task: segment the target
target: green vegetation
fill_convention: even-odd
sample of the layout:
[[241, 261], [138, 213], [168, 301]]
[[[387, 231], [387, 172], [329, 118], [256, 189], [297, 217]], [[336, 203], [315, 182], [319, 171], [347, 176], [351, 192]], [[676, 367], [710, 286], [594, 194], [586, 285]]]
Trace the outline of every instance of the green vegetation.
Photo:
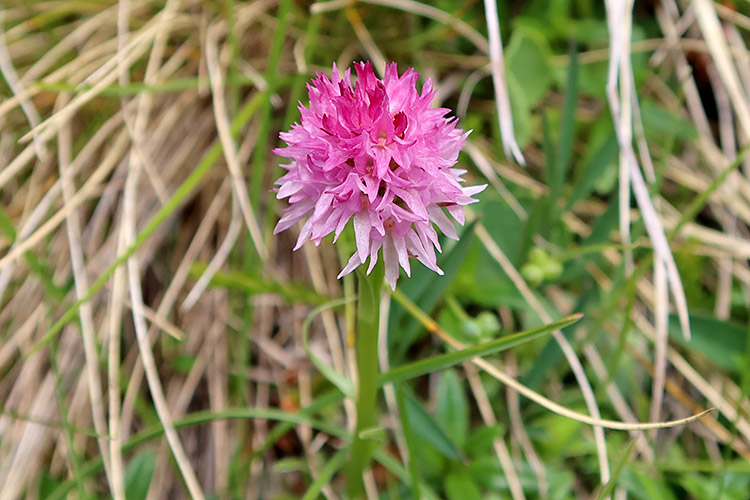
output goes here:
[[[492, 78], [484, 4], [477, 0], [319, 2], [267, 0], [4, 0], [0, 9], [0, 423], [0, 499], [345, 498], [344, 471], [361, 466], [349, 461], [349, 443], [365, 448], [375, 464], [364, 475], [364, 491], [383, 500], [536, 498], [747, 499], [750, 491], [750, 196], [748, 43], [750, 2], [635, 2], [630, 33], [627, 15], [619, 19], [615, 1], [571, 0], [497, 1], [513, 129], [527, 166], [505, 156]], [[353, 373], [358, 307], [375, 319], [374, 295], [359, 305], [353, 276], [335, 279], [355, 247], [353, 232], [292, 252], [299, 228], [272, 235], [285, 202], [276, 200], [272, 182], [281, 174], [278, 133], [299, 119], [298, 102], [307, 103], [305, 84], [316, 74], [360, 60], [393, 61], [435, 81], [438, 105], [451, 109], [471, 135], [459, 161], [470, 184], [490, 184], [469, 211], [458, 241], [441, 240], [440, 277], [412, 259], [412, 276], [384, 295], [385, 330], [373, 419], [355, 427]], [[610, 68], [612, 47], [630, 47], [630, 63]], [[668, 429], [612, 426], [671, 421]], [[689, 424], [682, 420], [709, 408], [716, 410]], [[673, 257], [684, 294], [669, 271]], [[260, 232], [252, 238], [247, 217], [256, 221]], [[635, 196], [638, 171], [646, 187]], [[680, 320], [688, 312], [689, 340]], [[626, 166], [631, 142], [635, 168]]]

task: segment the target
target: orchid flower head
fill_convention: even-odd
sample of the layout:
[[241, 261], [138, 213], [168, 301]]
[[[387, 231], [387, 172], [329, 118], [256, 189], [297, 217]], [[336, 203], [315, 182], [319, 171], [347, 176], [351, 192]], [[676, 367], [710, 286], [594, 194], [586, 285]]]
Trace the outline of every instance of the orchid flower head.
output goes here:
[[383, 80], [376, 77], [370, 62], [355, 63], [356, 83], [352, 84], [351, 70], [347, 69], [341, 79], [334, 63], [330, 79], [321, 72], [308, 86], [309, 108], [300, 103], [301, 120], [279, 136], [287, 146], [273, 150], [275, 154], [290, 160], [282, 167], [287, 171], [276, 183], [277, 199], [288, 198], [289, 205], [273, 232], [278, 233], [303, 220], [295, 250], [309, 240], [318, 245], [324, 237], [334, 232], [334, 243], [351, 219], [356, 243], [356, 250], [338, 277], [344, 276], [369, 260], [368, 275], [377, 262], [381, 248], [386, 278], [394, 290], [399, 274], [399, 265], [410, 276], [410, 258], [414, 257], [433, 271], [443, 274], [437, 263], [435, 250], [441, 250], [435, 226], [448, 237], [457, 239], [457, 232], [449, 215], [460, 224], [464, 224], [464, 206], [478, 201], [472, 197], [487, 186], [464, 186], [461, 176], [465, 171], [455, 167], [459, 154], [469, 133], [456, 127], [456, 119], [448, 117], [449, 110], [431, 106], [435, 93], [428, 78], [419, 93], [416, 86], [419, 75], [411, 67], [399, 76], [395, 62], [387, 65]]

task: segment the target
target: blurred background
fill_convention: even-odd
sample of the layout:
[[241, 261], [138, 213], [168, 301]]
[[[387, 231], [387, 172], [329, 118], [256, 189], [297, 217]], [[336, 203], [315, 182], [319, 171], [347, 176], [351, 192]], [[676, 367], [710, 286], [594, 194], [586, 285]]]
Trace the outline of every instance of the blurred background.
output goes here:
[[[339, 469], [354, 420], [353, 404], [337, 390], [352, 373], [354, 303], [331, 302], [355, 295], [353, 278], [335, 279], [354, 248], [352, 235], [292, 252], [299, 228], [271, 235], [285, 202], [276, 201], [272, 183], [281, 175], [278, 133], [299, 119], [298, 102], [307, 103], [306, 84], [315, 74], [370, 59], [379, 72], [389, 60], [435, 81], [435, 105], [451, 108], [461, 128], [473, 130], [459, 160], [469, 184], [490, 184], [470, 211], [459, 241], [445, 240], [438, 263], [446, 273], [441, 277], [415, 263], [411, 279], [401, 278], [396, 295], [384, 295], [382, 370], [478, 344], [581, 312], [586, 318], [560, 332], [485, 358], [384, 388], [378, 405], [384, 431], [366, 482], [368, 498], [528, 499], [750, 499], [750, 348], [748, 318], [750, 299], [750, 164], [744, 148], [750, 135], [750, 5], [747, 1], [505, 0], [381, 0], [312, 2], [299, 0], [1, 0], [0, 13], [0, 499], [344, 498]], [[680, 419], [713, 407], [711, 415], [690, 424], [661, 430], [612, 430], [579, 422], [581, 415], [629, 423]], [[524, 396], [507, 384], [515, 380], [528, 389]]]

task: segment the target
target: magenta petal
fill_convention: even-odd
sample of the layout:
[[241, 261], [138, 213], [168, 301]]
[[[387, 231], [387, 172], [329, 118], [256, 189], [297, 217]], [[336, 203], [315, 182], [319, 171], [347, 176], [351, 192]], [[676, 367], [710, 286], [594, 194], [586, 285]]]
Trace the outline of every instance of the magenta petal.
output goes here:
[[371, 247], [370, 256], [370, 263], [366, 272], [369, 275], [377, 263], [378, 259], [378, 252], [382, 245], [382, 241], [375, 243], [374, 241]]
[[375, 267], [381, 247], [387, 281], [394, 287], [401, 267], [410, 275], [410, 257], [414, 256], [427, 267], [439, 273], [435, 250], [441, 250], [436, 227], [448, 237], [457, 238], [457, 233], [449, 215], [460, 223], [464, 222], [464, 206], [478, 201], [472, 197], [487, 186], [464, 186], [462, 176], [466, 171], [454, 167], [468, 134], [456, 127], [457, 119], [449, 117], [447, 109], [431, 107], [435, 92], [429, 79], [425, 82], [420, 92], [417, 88], [418, 74], [411, 68], [399, 76], [395, 63], [387, 65], [383, 81], [377, 78], [370, 62], [355, 64], [356, 84], [352, 86], [351, 69], [347, 69], [340, 78], [336, 65], [330, 78], [320, 72], [307, 86], [309, 105], [299, 104], [300, 122], [279, 135], [286, 145], [273, 150], [274, 154], [287, 159], [284, 175], [275, 183], [276, 198], [288, 200], [288, 207], [274, 229], [277, 233], [303, 221], [294, 250], [308, 241], [318, 244], [329, 234], [334, 233], [334, 243], [352, 218], [357, 249], [338, 277], [349, 273], [369, 259], [368, 273]]
[[450, 238], [458, 240], [458, 237], [454, 225], [439, 206], [431, 206], [429, 210], [431, 220], [437, 225], [444, 234]]
[[365, 261], [368, 255], [370, 242], [369, 238], [371, 226], [369, 222], [369, 214], [365, 210], [354, 215], [353, 220], [357, 250], [361, 262]]
[[360, 265], [363, 263], [359, 258], [358, 254], [356, 253], [351, 256], [351, 257], [347, 264], [337, 277], [339, 279], [346, 275], [350, 273]]
[[383, 245], [383, 258], [385, 269], [385, 276], [391, 287], [394, 291], [398, 277], [399, 269], [398, 258], [395, 246], [391, 238], [385, 238]]
[[393, 240], [397, 253], [399, 262], [401, 266], [405, 271], [408, 277], [410, 275], [410, 265], [408, 257], [408, 254], [403, 236], [395, 236]]

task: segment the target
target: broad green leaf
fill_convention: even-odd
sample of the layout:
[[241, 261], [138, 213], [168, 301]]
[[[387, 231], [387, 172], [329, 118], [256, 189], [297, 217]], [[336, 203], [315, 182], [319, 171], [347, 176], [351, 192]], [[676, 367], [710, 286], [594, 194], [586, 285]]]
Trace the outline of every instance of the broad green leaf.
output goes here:
[[531, 368], [521, 377], [521, 382], [528, 387], [535, 390], [538, 389], [549, 371], [556, 366], [562, 356], [562, 352], [559, 346], [554, 340], [550, 339], [538, 353]]
[[126, 468], [124, 481], [125, 487], [125, 495], [128, 500], [145, 500], [151, 483], [156, 463], [156, 454], [151, 450], [137, 453], [130, 461]]
[[407, 411], [405, 405], [405, 401], [404, 392], [400, 385], [396, 385], [395, 389], [398, 411], [401, 427], [408, 453], [410, 458], [408, 462], [409, 476], [409, 481], [413, 498], [420, 499], [419, 469], [417, 458], [417, 452], [415, 444], [415, 436], [413, 435], [411, 426], [409, 423]]
[[483, 426], [469, 434], [463, 447], [465, 453], [471, 457], [478, 457], [488, 453], [492, 448], [494, 440], [503, 435], [503, 428], [499, 425], [494, 425], [492, 426]]
[[518, 257], [514, 262], [517, 265], [524, 265], [530, 257], [530, 250], [535, 246], [534, 239], [539, 235], [546, 236], [551, 225], [554, 221], [556, 211], [551, 204], [551, 198], [543, 198], [533, 205], [527, 219], [523, 225], [520, 237], [520, 245]]
[[690, 315], [691, 340], [686, 341], [682, 334], [678, 318], [670, 314], [669, 323], [670, 339], [684, 346], [696, 354], [704, 356], [720, 367], [735, 371], [741, 369], [741, 361], [747, 349], [748, 335], [748, 330], [747, 326], [713, 318], [694, 315]]
[[[522, 83], [520, 83], [512, 72], [506, 72], [506, 82], [508, 90], [509, 104], [512, 112], [513, 122], [513, 132], [519, 147], [523, 149], [531, 141], [531, 106], [524, 91]], [[497, 135], [500, 134], [498, 126], [497, 116], [496, 112], [491, 115], [494, 119], [492, 123], [493, 129], [498, 129]]]
[[414, 433], [421, 437], [443, 455], [452, 460], [459, 461], [463, 461], [464, 457], [455, 442], [450, 438], [446, 432], [424, 408], [420, 402], [413, 396], [405, 391], [404, 394], [404, 405], [408, 418], [409, 425]]
[[447, 476], [444, 484], [447, 500], [481, 500], [481, 494], [477, 486], [472, 479], [471, 476], [465, 473], [452, 473]]
[[617, 196], [612, 196], [607, 202], [607, 208], [605, 212], [599, 216], [594, 225], [590, 234], [581, 242], [581, 246], [585, 246], [610, 241], [610, 235], [612, 230], [617, 228], [617, 224], [619, 220], [619, 202]]
[[508, 76], [512, 76], [513, 80], [517, 82], [528, 107], [532, 107], [546, 95], [552, 83], [552, 73], [550, 61], [551, 53], [548, 43], [543, 34], [537, 30], [531, 29], [515, 29], [512, 34], [509, 42], [505, 50], [506, 63], [508, 70]]
[[456, 371], [452, 369], [449, 369], [440, 374], [437, 393], [436, 419], [442, 426], [457, 445], [462, 448], [466, 440], [469, 423], [469, 410], [463, 383], [460, 379]]
[[[506, 255], [514, 264], [518, 264], [519, 258], [522, 253], [522, 234], [524, 227], [525, 221], [520, 218], [506, 203], [492, 200], [480, 205], [481, 212], [485, 214], [482, 221], [483, 225]], [[481, 268], [478, 271], [482, 274], [485, 270]], [[526, 200], [530, 203], [534, 203], [534, 201]], [[488, 260], [493, 260], [489, 256]]]
[[667, 135], [673, 136], [679, 139], [691, 141], [698, 138], [698, 133], [690, 120], [685, 120], [677, 114], [671, 111], [654, 100], [646, 98], [640, 102], [640, 110], [645, 132], [648, 137], [663, 137]]
[[627, 467], [622, 473], [620, 485], [624, 487], [633, 498], [639, 500], [650, 500], [654, 499], [673, 500], [678, 500], [661, 476], [653, 477], [653, 472], [647, 474]]
[[616, 136], [613, 132], [596, 152], [585, 166], [583, 171], [579, 177], [575, 182], [573, 192], [568, 199], [566, 206], [564, 210], [567, 211], [578, 201], [587, 197], [594, 189], [598, 181], [607, 169], [612, 166], [617, 159], [619, 149]]

